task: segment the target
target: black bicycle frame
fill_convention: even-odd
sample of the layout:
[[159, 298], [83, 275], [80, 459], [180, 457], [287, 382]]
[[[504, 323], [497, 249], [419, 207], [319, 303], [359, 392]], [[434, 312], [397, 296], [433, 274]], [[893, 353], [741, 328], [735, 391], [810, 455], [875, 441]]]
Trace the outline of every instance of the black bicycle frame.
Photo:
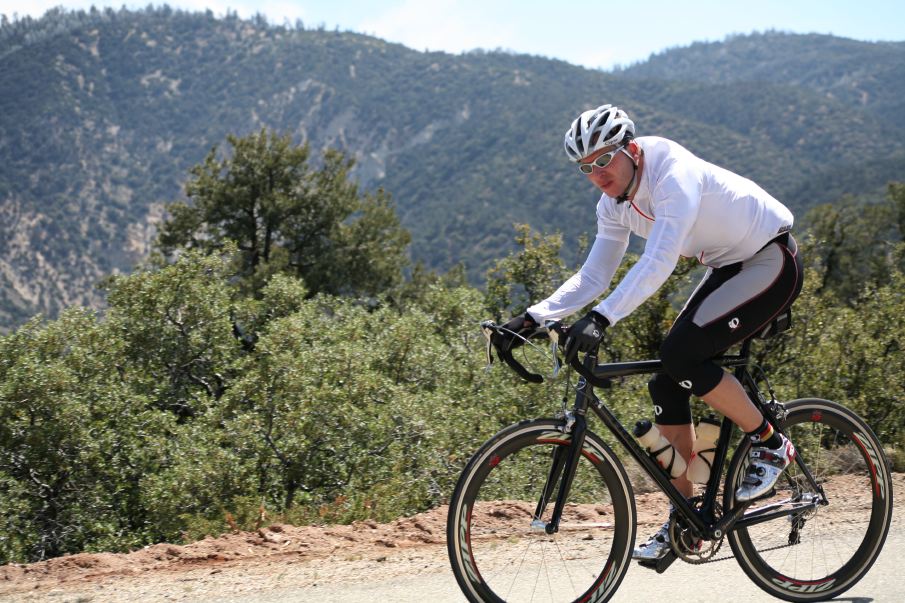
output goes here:
[[[699, 510], [695, 509], [672, 483], [671, 478], [625, 429], [612, 412], [593, 392], [593, 385], [582, 376], [578, 382], [576, 396], [571, 418], [575, 421], [571, 426], [571, 444], [567, 449], [554, 451], [553, 461], [535, 517], [539, 519], [558, 481], [560, 486], [551, 521], [544, 526], [548, 535], [557, 531], [584, 442], [587, 423], [586, 415], [589, 406], [627, 451], [644, 469], [669, 499], [678, 513], [694, 530], [710, 539], [720, 539], [728, 530], [751, 525], [800, 511], [796, 509], [767, 513], [768, 509], [751, 517], [739, 520], [751, 502], [739, 504], [717, 520], [717, 497], [734, 425], [727, 417], [723, 418], [709, 477]], [[596, 354], [587, 354], [582, 365], [601, 381], [625, 376], [663, 372], [662, 361], [656, 360], [603, 364], [598, 366]], [[742, 345], [739, 355], [727, 355], [713, 359], [717, 364], [725, 368], [734, 368], [736, 377], [743, 385], [754, 403], [761, 409], [762, 403], [758, 400], [756, 383], [748, 371], [750, 339]], [[818, 488], [816, 482], [800, 457], [796, 455], [796, 461], [814, 488]]]

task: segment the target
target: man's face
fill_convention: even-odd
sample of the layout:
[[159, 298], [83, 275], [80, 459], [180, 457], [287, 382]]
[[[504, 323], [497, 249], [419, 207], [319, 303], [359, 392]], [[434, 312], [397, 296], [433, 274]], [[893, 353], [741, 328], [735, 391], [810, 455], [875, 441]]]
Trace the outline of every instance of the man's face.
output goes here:
[[[622, 194], [628, 187], [634, 173], [632, 160], [626, 153], [619, 151], [613, 157], [609, 164], [602, 168], [595, 165], [590, 173], [585, 175], [596, 187], [609, 196], [615, 198]], [[601, 149], [583, 158], [579, 163], [590, 164], [597, 158], [618, 148], [618, 146], [609, 146]], [[634, 142], [630, 142], [624, 149], [631, 154], [636, 152]]]

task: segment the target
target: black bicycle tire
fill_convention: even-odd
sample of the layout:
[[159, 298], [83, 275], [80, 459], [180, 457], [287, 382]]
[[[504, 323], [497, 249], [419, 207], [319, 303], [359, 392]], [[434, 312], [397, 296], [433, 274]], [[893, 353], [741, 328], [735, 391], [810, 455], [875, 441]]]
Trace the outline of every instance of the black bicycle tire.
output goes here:
[[[842, 433], [855, 435], [857, 447], [852, 448], [859, 451], [871, 478], [871, 495], [870, 518], [862, 541], [849, 560], [836, 570], [818, 578], [811, 577], [806, 580], [786, 575], [770, 565], [757, 550], [746, 529], [730, 531], [727, 538], [739, 565], [758, 587], [775, 597], [789, 601], [800, 603], [831, 599], [850, 589], [870, 570], [881, 550], [891, 525], [893, 504], [892, 486], [889, 463], [875, 434], [859, 416], [839, 403], [813, 398], [792, 401], [785, 404], [788, 414], [782, 426], [783, 430], [809, 422], [840, 429]], [[750, 444], [745, 437], [738, 447], [731, 461], [725, 482], [724, 505], [728, 509], [734, 505], [734, 490], [745, 468]], [[803, 459], [808, 463], [806, 454]]]
[[[447, 537], [448, 553], [453, 572], [464, 595], [474, 603], [498, 602], [503, 600], [486, 584], [470, 553], [467, 519], [470, 515], [470, 507], [491, 469], [486, 468], [489, 459], [499, 458], [497, 452], [503, 452], [508, 455], [534, 445], [551, 445], [555, 438], [565, 446], [571, 437], [558, 429], [565, 423], [559, 419], [538, 419], [523, 421], [505, 428], [488, 440], [473, 456], [461, 474], [451, 498], [447, 522]], [[598, 578], [577, 600], [602, 603], [610, 599], [617, 590], [629, 567], [635, 535], [636, 514], [631, 483], [623, 467], [611, 449], [595, 434], [588, 430], [582, 458], [590, 460], [612, 496], [615, 528], [612, 548]]]

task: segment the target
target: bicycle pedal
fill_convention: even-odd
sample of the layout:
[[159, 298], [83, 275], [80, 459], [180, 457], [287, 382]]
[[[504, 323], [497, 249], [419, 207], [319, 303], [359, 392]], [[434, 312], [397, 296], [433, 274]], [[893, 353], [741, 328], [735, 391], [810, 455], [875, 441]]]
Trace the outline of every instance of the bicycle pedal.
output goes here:
[[657, 560], [639, 560], [638, 562], [639, 566], [649, 569], [654, 570], [659, 574], [664, 573], [668, 568], [677, 558], [676, 554], [670, 550], [664, 556]]

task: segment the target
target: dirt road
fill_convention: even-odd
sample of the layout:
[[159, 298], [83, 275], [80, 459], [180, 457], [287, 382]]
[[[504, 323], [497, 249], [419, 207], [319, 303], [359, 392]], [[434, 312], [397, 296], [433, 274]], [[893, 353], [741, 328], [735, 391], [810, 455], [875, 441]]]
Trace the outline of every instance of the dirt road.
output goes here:
[[[349, 526], [304, 527], [274, 526], [251, 533], [233, 534], [184, 546], [157, 545], [129, 554], [74, 555], [27, 566], [13, 565], [0, 567], [0, 602], [125, 603], [177, 601], [195, 603], [258, 603], [382, 601], [425, 603], [459, 602], [464, 600], [449, 568], [444, 541], [445, 511], [441, 509], [388, 524], [360, 523]], [[774, 601], [750, 582], [732, 558], [698, 567], [676, 562], [662, 576], [633, 564], [613, 601], [625, 603], [653, 596], [659, 600], [668, 591], [670, 599], [687, 603], [733, 600]], [[901, 557], [905, 547], [905, 475], [899, 474], [894, 478], [897, 503], [890, 535], [876, 564], [864, 579], [844, 595], [844, 600], [859, 603], [900, 603], [905, 600], [905, 582], [901, 570]], [[642, 534], [655, 527], [665, 503], [656, 495], [640, 495], [637, 501]]]
[[[231, 563], [213, 569], [209, 567], [175, 571], [158, 572], [151, 576], [118, 576], [102, 578], [76, 584], [58, 584], [52, 587], [0, 596], [1, 601], [79, 603], [176, 601], [198, 603], [288, 603], [293, 602], [344, 603], [361, 601], [411, 603], [457, 603], [465, 601], [448, 567], [445, 548], [441, 545], [431, 545], [375, 558], [322, 560], [303, 562], [287, 559]], [[688, 603], [710, 603], [727, 600], [725, 593], [733, 593], [732, 600], [756, 603], [774, 601], [750, 582], [732, 559], [702, 566], [692, 566], [677, 562], [662, 576], [633, 564], [613, 602], [619, 603], [635, 602], [668, 589], [671, 599]], [[901, 576], [900, 552], [905, 550], [905, 526], [900, 513], [880, 558], [865, 578], [845, 595], [845, 600], [861, 603], [900, 603], [905, 600], [905, 580]]]

